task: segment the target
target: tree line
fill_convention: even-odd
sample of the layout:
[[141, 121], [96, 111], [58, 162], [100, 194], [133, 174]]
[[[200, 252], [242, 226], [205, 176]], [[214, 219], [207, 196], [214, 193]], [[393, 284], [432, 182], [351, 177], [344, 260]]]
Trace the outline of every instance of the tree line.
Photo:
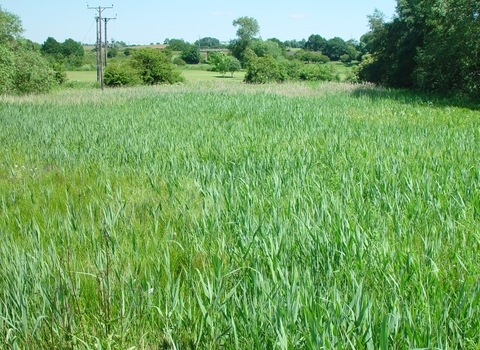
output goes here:
[[377, 11], [369, 17], [370, 31], [361, 38], [366, 53], [360, 65], [358, 75], [361, 80], [392, 87], [410, 88], [447, 93], [458, 92], [478, 97], [480, 86], [480, 3], [476, 0], [397, 0], [396, 15], [391, 21], [386, 21], [383, 14]]
[[[107, 68], [105, 81], [113, 85], [151, 84], [178, 81], [182, 78], [174, 72], [176, 66], [199, 63], [204, 60], [199, 48], [225, 49], [225, 52], [210, 52], [206, 61], [215, 70], [223, 74], [227, 72], [233, 73], [241, 68], [246, 70], [245, 82], [256, 83], [292, 80], [339, 80], [325, 64], [330, 61], [359, 62], [354, 74], [348, 78], [352, 81], [364, 81], [390, 87], [420, 89], [425, 91], [456, 92], [477, 96], [480, 85], [480, 46], [478, 38], [480, 31], [480, 6], [477, 0], [397, 0], [396, 14], [389, 22], [378, 10], [368, 17], [371, 29], [357, 41], [336, 37], [327, 40], [318, 34], [311, 34], [308, 39], [281, 41], [275, 38], [264, 40], [258, 37], [260, 26], [253, 17], [239, 17], [231, 23], [237, 29], [236, 37], [226, 44], [212, 37], [202, 38], [191, 44], [181, 39], [165, 39], [166, 49], [152, 51], [125, 48], [123, 53], [130, 58], [125, 62], [114, 64]], [[23, 30], [19, 17], [0, 8], [0, 93], [10, 92], [25, 93], [48, 90], [65, 80], [65, 69], [82, 66], [85, 57], [82, 45], [70, 38], [60, 43], [50, 36], [41, 46], [22, 37]], [[160, 68], [142, 66], [147, 60], [145, 56], [150, 57]], [[109, 55], [114, 56], [119, 53], [117, 45], [109, 50]], [[145, 71], [156, 72], [147, 78]], [[166, 75], [164, 79], [159, 76], [158, 72]]]

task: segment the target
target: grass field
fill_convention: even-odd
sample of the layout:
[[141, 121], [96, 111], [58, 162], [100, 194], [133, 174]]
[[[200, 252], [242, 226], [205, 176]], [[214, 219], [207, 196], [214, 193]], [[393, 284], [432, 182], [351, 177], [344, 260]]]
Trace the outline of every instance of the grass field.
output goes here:
[[0, 97], [0, 237], [0, 340], [3, 348], [114, 349], [415, 349], [480, 349], [480, 113], [414, 94], [345, 84], [291, 84], [250, 86], [220, 79], [174, 86], [97, 90], [60, 90], [47, 96]]
[[[204, 70], [182, 69], [182, 74], [187, 81], [210, 80], [224, 79], [226, 83], [227, 82], [242, 82], [245, 74], [245, 72], [238, 72], [234, 73], [233, 78], [230, 73], [229, 73], [224, 76], [216, 72], [213, 72]], [[70, 71], [66, 73], [68, 81], [89, 82], [96, 82], [96, 71]]]

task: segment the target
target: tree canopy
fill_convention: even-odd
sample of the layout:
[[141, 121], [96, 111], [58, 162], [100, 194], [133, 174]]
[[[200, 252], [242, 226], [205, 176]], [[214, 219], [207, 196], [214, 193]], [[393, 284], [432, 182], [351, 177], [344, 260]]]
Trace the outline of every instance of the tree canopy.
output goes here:
[[260, 27], [256, 19], [249, 17], [244, 16], [236, 19], [232, 22], [233, 26], [237, 28], [237, 39], [232, 40], [229, 47], [232, 53], [232, 55], [244, 63], [244, 52], [250, 45], [255, 36], [259, 33]]
[[186, 63], [191, 64], [197, 64], [199, 63], [201, 58], [200, 55], [200, 50], [198, 46], [199, 45], [192, 44], [188, 44], [190, 45], [186, 45], [180, 56]]
[[477, 94], [480, 90], [480, 46], [477, 41], [480, 30], [480, 5], [477, 0], [397, 0], [396, 15], [393, 20], [386, 22], [383, 15], [377, 11], [369, 17], [370, 31], [365, 35], [361, 39], [370, 55], [365, 56], [359, 71], [359, 77], [364, 80], [395, 87], [419, 88], [430, 91], [452, 92], [457, 91], [470, 94]]
[[198, 46], [200, 46], [202, 48], [219, 48], [223, 47], [219, 39], [210, 37], [205, 37], [195, 41], [195, 45]]

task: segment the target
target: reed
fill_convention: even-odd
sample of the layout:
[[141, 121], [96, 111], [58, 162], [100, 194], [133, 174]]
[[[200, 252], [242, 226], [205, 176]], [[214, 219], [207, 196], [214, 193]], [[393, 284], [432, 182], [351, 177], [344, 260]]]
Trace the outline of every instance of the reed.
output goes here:
[[0, 110], [0, 262], [0, 343], [2, 348], [135, 349], [171, 348], [230, 349], [278, 348], [283, 349], [413, 349], [478, 349], [480, 342], [480, 113], [423, 96], [360, 85], [338, 84], [293, 84], [254, 86], [206, 82], [183, 85], [104, 90], [58, 91], [47, 96], [1, 97]]

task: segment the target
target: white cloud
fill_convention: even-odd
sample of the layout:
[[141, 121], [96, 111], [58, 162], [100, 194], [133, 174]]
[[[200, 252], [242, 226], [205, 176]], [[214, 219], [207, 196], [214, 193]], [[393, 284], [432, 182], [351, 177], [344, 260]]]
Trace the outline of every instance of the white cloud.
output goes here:
[[307, 14], [293, 14], [289, 17], [296, 19], [301, 19], [306, 18], [311, 16]]

